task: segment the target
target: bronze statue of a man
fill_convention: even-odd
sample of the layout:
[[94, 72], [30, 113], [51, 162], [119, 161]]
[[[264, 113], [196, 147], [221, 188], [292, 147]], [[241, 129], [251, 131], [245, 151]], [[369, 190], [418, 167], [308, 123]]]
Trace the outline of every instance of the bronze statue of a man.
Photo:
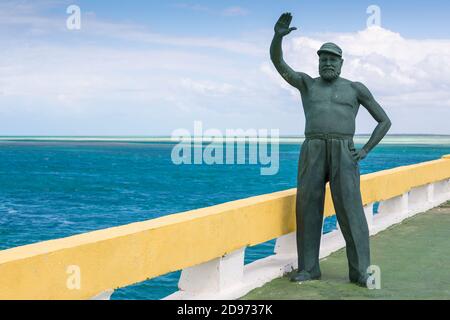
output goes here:
[[[389, 118], [367, 88], [361, 83], [348, 80], [340, 77], [341, 68], [343, 64], [342, 51], [335, 43], [326, 43], [318, 50], [320, 78], [313, 78], [304, 73], [295, 71], [288, 66], [283, 59], [282, 48], [282, 38], [297, 28], [289, 26], [293, 16], [289, 13], [283, 13], [274, 27], [275, 34], [270, 49], [271, 59], [276, 69], [287, 82], [300, 91], [306, 120], [305, 129], [305, 140], [301, 148], [298, 171], [296, 213], [298, 264], [298, 271], [291, 277], [292, 281], [300, 282], [320, 278], [319, 253], [322, 230], [325, 186], [329, 180], [334, 205], [339, 225], [345, 239], [350, 281], [365, 287], [368, 276], [367, 272], [370, 262], [369, 231], [362, 204], [360, 186], [359, 160], [363, 159], [383, 138], [391, 126]], [[360, 105], [364, 106], [378, 123], [369, 140], [359, 151], [355, 149], [353, 141], [355, 130], [355, 121]]]

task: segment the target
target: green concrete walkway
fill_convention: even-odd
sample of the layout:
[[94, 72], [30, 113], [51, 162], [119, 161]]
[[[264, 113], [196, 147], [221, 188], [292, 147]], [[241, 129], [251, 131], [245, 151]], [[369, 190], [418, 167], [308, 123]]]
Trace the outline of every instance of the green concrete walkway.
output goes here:
[[371, 246], [372, 264], [380, 266], [381, 272], [381, 290], [371, 290], [359, 287], [348, 282], [348, 273], [345, 249], [340, 250], [321, 260], [322, 280], [302, 283], [293, 283], [289, 281], [288, 275], [282, 278], [276, 279], [260, 288], [255, 289], [241, 299], [445, 299], [450, 300], [450, 202], [444, 204], [425, 213], [419, 214], [387, 229], [371, 237]]

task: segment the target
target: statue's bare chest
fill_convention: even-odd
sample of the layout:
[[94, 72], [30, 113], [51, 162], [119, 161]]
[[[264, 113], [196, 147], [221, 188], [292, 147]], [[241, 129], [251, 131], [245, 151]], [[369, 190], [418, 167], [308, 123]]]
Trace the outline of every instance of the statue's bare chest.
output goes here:
[[305, 107], [310, 108], [340, 108], [345, 107], [349, 111], [354, 111], [358, 108], [359, 104], [357, 98], [356, 91], [352, 88], [350, 84], [344, 83], [345, 84], [323, 85], [319, 84], [315, 84], [310, 87], [304, 100]]

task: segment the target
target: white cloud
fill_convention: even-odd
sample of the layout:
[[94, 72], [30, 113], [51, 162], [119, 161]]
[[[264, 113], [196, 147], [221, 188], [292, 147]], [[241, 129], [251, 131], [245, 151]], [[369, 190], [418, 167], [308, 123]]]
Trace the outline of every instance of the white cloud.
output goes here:
[[224, 9], [222, 12], [222, 14], [226, 16], [245, 16], [249, 14], [248, 10], [238, 6], [235, 6]]
[[206, 6], [198, 4], [179, 3], [177, 3], [172, 6], [175, 8], [182, 9], [186, 9], [196, 11], [206, 12], [210, 12], [211, 10]]
[[203, 95], [221, 96], [225, 96], [237, 91], [238, 91], [236, 87], [228, 83], [216, 83], [209, 81], [196, 81], [189, 78], [185, 78], [181, 80], [181, 85], [187, 89]]
[[207, 6], [205, 6], [200, 4], [182, 3], [177, 3], [173, 5], [174, 8], [194, 11], [201, 12], [218, 15], [219, 14], [225, 16], [245, 16], [249, 14], [248, 10], [242, 7], [238, 6], [232, 6], [221, 10], [219, 9], [213, 9]]
[[[133, 41], [140, 44], [146, 43], [151, 44], [180, 47], [186, 47], [204, 49], [215, 49], [224, 50], [229, 52], [261, 57], [265, 55], [265, 51], [254, 42], [247, 40], [225, 39], [221, 37], [204, 37], [200, 36], [184, 37], [156, 33], [141, 25], [130, 23], [111, 22], [103, 20], [97, 18], [95, 12], [86, 12], [82, 11], [82, 27], [77, 33], [90, 37], [101, 37], [102, 40], [109, 39], [115, 39], [123, 41]], [[27, 38], [31, 41], [37, 36], [58, 35], [68, 35], [69, 32], [66, 27], [66, 21], [67, 15], [51, 17], [40, 14], [39, 9], [52, 7], [58, 5], [60, 9], [71, 2], [69, 1], [56, 1], [49, 0], [39, 2], [39, 5], [30, 2], [14, 1], [9, 1], [0, 4], [0, 25], [16, 28], [16, 32], [23, 38]], [[175, 5], [181, 8], [188, 8], [192, 10], [208, 10], [207, 8], [199, 5], [179, 4]], [[8, 28], [0, 31], [0, 36], [3, 31], [6, 38], [12, 37]]]

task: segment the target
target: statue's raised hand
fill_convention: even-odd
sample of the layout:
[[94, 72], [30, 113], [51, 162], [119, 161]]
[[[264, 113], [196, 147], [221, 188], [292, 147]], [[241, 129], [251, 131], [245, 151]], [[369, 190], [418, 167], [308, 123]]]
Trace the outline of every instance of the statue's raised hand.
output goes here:
[[292, 20], [292, 16], [291, 13], [283, 13], [280, 17], [275, 25], [274, 30], [276, 34], [280, 36], [284, 36], [288, 34], [292, 31], [298, 29], [295, 27], [290, 27], [290, 24]]

